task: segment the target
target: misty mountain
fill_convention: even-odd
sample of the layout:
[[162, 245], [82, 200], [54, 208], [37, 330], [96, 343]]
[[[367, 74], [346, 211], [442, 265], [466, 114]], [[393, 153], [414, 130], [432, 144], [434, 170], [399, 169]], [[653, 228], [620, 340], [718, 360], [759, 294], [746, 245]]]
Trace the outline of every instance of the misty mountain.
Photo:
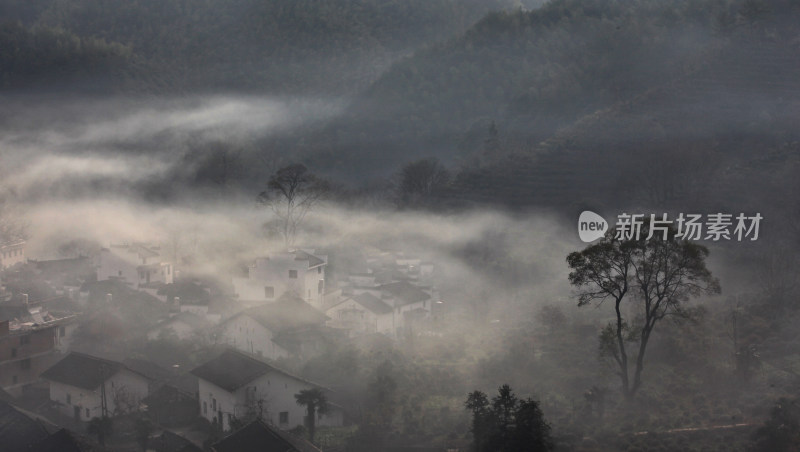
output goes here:
[[[800, 17], [797, 6], [786, 1], [665, 1], [643, 0], [632, 2], [555, 0], [534, 11], [497, 12], [488, 15], [458, 39], [426, 49], [394, 65], [353, 103], [346, 113], [321, 134], [318, 147], [311, 153], [320, 167], [355, 167], [360, 174], [396, 168], [409, 160], [433, 155], [455, 167], [459, 174], [450, 197], [493, 204], [562, 206], [601, 205], [614, 201], [652, 205], [691, 199], [710, 184], [733, 186], [759, 174], [734, 179], [728, 165], [745, 165], [771, 148], [784, 153], [794, 134], [792, 122], [797, 110], [798, 37], [795, 25]], [[711, 204], [730, 194], [729, 189], [718, 189], [705, 199]]]
[[[4, 19], [16, 21], [30, 27], [42, 26], [66, 30], [81, 38], [96, 39], [125, 46], [150, 66], [150, 79], [140, 89], [162, 91], [162, 85], [179, 92], [216, 91], [255, 92], [277, 94], [313, 92], [331, 94], [350, 92], [371, 82], [394, 59], [419, 47], [460, 33], [490, 10], [523, 5], [509, 0], [420, 1], [344, 0], [321, 2], [308, 0], [288, 2], [278, 1], [235, 0], [226, 2], [127, 0], [78, 1], [44, 0], [30, 3], [11, 0], [3, 0], [0, 4]], [[528, 1], [532, 7], [540, 2]]]
[[360, 158], [396, 162], [389, 154], [435, 154], [449, 162], [482, 147], [487, 126], [494, 119], [506, 133], [511, 130], [524, 145], [541, 141], [582, 116], [639, 94], [680, 74], [685, 64], [702, 56], [708, 47], [717, 42], [715, 28], [720, 16], [734, 14], [735, 2], [637, 0], [633, 2], [556, 0], [534, 11], [492, 12], [457, 39], [433, 46], [395, 64], [355, 101], [344, 119], [330, 127], [337, 132], [326, 135], [323, 141], [334, 144], [322, 149], [322, 153], [340, 158], [341, 153], [350, 150]]
[[620, 202], [648, 206], [712, 209], [743, 207], [779, 210], [774, 194], [797, 189], [792, 174], [796, 170], [799, 153], [796, 120], [800, 107], [800, 85], [796, 76], [800, 71], [800, 48], [794, 23], [800, 18], [800, 9], [787, 2], [773, 2], [758, 15], [748, 17], [741, 8], [735, 16], [717, 18], [720, 30], [698, 58], [684, 60], [679, 72], [666, 81], [631, 97], [583, 116], [572, 124], [561, 128], [548, 139], [521, 149], [513, 149], [484, 167], [465, 171], [456, 190], [463, 196], [472, 189], [474, 198], [518, 204], [514, 199], [537, 205], [560, 205], [568, 200], [576, 208], [581, 205], [607, 205]]

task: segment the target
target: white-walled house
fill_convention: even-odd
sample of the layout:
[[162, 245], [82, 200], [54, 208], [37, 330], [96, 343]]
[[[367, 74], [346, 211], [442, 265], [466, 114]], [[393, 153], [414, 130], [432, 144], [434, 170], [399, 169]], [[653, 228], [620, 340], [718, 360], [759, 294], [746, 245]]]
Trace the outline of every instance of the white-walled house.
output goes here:
[[[395, 337], [399, 337], [410, 330], [414, 323], [429, 316], [433, 301], [433, 291], [424, 289], [408, 281], [403, 280], [380, 285], [375, 287], [352, 287], [354, 296], [369, 294], [392, 308], [391, 320], [392, 328], [391, 333], [386, 333], [385, 327], [378, 331]], [[385, 326], [388, 320], [384, 320], [381, 325]], [[384, 313], [384, 319], [389, 317]]]
[[172, 284], [174, 277], [173, 265], [162, 259], [159, 248], [136, 243], [138, 244], [131, 244], [112, 245], [101, 250], [98, 256], [97, 271], [97, 280], [120, 280], [135, 288], [164, 284]]
[[108, 416], [114, 416], [137, 410], [141, 400], [148, 395], [149, 379], [118, 362], [107, 360], [76, 352], [73, 352], [44, 372], [41, 377], [49, 382], [50, 400], [56, 403], [60, 412], [79, 421], [87, 421], [93, 418], [102, 416], [102, 402], [104, 392]]
[[292, 293], [286, 293], [275, 302], [247, 309], [233, 316], [220, 324], [220, 339], [229, 345], [242, 351], [271, 359], [276, 359], [289, 356], [298, 350], [291, 350], [284, 344], [277, 343], [276, 338], [292, 330], [306, 330], [323, 326], [328, 319], [325, 315]]
[[363, 292], [341, 301], [326, 310], [326, 314], [330, 319], [327, 324], [332, 327], [348, 330], [351, 335], [378, 333], [393, 335], [395, 330], [395, 322], [394, 309], [389, 305], [371, 293]]
[[5, 269], [15, 265], [18, 263], [26, 263], [25, 252], [26, 242], [23, 240], [18, 240], [16, 241], [11, 241], [1, 244], [0, 245], [0, 269]]
[[282, 294], [286, 292], [293, 292], [314, 307], [321, 309], [323, 304], [325, 289], [325, 268], [327, 264], [327, 255], [315, 255], [313, 251], [296, 250], [288, 252], [273, 254], [267, 257], [257, 259], [253, 265], [249, 267], [247, 278], [233, 278], [234, 291], [240, 300], [253, 304], [275, 301]]
[[[242, 419], [260, 412], [262, 419], [282, 429], [290, 429], [304, 424], [305, 408], [296, 403], [295, 395], [302, 390], [316, 388], [329, 391], [325, 388], [275, 367], [255, 357], [236, 350], [228, 349], [216, 358], [191, 371], [199, 380], [200, 415], [212, 423], [220, 425], [225, 432], [230, 429], [231, 420], [235, 418]], [[319, 415], [317, 426], [341, 426], [344, 420], [342, 410], [334, 407], [328, 413]]]

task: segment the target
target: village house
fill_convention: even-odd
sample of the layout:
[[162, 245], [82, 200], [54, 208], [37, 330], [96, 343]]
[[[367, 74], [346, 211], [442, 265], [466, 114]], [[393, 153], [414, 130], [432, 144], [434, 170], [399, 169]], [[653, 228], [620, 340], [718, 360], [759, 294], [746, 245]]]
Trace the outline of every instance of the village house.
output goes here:
[[326, 314], [330, 319], [327, 324], [334, 328], [347, 330], [350, 335], [355, 335], [379, 333], [391, 335], [395, 332], [394, 311], [392, 307], [371, 293], [364, 292], [357, 295], [343, 299], [326, 310]]
[[[296, 403], [295, 395], [302, 390], [316, 388], [328, 391], [328, 389], [282, 370], [251, 355], [232, 349], [228, 349], [216, 358], [192, 370], [192, 374], [199, 378], [200, 415], [213, 424], [218, 425], [225, 431], [230, 430], [232, 420], [259, 416], [266, 421], [282, 429], [290, 429], [304, 424], [305, 408]], [[343, 411], [334, 405], [326, 414], [319, 414], [318, 426], [341, 426], [343, 422]]]
[[37, 382], [41, 373], [59, 359], [59, 351], [65, 348], [76, 326], [74, 314], [50, 312], [38, 304], [28, 305], [27, 296], [23, 294], [17, 303], [13, 301], [0, 304], [0, 387], [12, 395], [21, 395], [24, 390]]
[[98, 256], [97, 271], [97, 281], [112, 280], [119, 280], [134, 288], [153, 287], [172, 283], [174, 277], [172, 264], [165, 262], [161, 255], [159, 247], [136, 243], [137, 244], [120, 244], [101, 249]]
[[233, 278], [234, 290], [239, 299], [252, 305], [275, 301], [282, 294], [286, 292], [294, 293], [316, 308], [321, 309], [323, 305], [323, 295], [325, 291], [325, 268], [327, 264], [327, 255], [315, 255], [313, 250], [305, 251], [300, 249], [293, 251], [273, 254], [267, 257], [257, 259], [254, 264], [248, 268], [248, 278]]
[[180, 340], [185, 340], [202, 336], [207, 336], [211, 327], [211, 323], [204, 316], [202, 317], [190, 312], [182, 312], [170, 316], [160, 322], [148, 331], [147, 336], [149, 340], [155, 340], [161, 337], [166, 337], [173, 336]]
[[[296, 341], [305, 337], [309, 341], [313, 341], [315, 336], [309, 332], [322, 328], [328, 319], [325, 315], [292, 293], [285, 293], [276, 302], [247, 309], [221, 323], [219, 329], [220, 339], [229, 345], [242, 351], [275, 360], [279, 358], [302, 354], [313, 349], [313, 344]], [[304, 333], [298, 337], [292, 334], [293, 330]]]
[[[341, 320], [357, 327], [371, 328], [374, 319], [375, 331], [395, 337], [399, 337], [408, 333], [423, 320], [429, 317], [432, 308], [433, 300], [438, 295], [432, 289], [420, 287], [406, 280], [371, 286], [354, 286], [347, 289], [353, 294], [349, 297], [354, 301], [335, 305], [327, 311], [334, 320]], [[356, 301], [357, 297], [372, 309], [368, 309]], [[386, 312], [382, 305], [390, 306], [391, 314]], [[364, 322], [358, 321], [362, 315], [359, 311], [363, 312]], [[342, 323], [330, 326], [345, 327]], [[361, 297], [367, 293], [373, 297]], [[376, 303], [374, 299], [380, 300], [380, 304]]]
[[60, 413], [72, 417], [77, 421], [88, 421], [95, 417], [101, 417], [105, 405], [107, 416], [114, 416], [138, 410], [140, 401], [147, 396], [150, 382], [149, 378], [132, 370], [121, 363], [76, 352], [72, 352], [63, 359], [44, 372], [41, 377], [49, 382], [50, 400], [56, 404]]
[[26, 241], [22, 240], [15, 240], [0, 244], [0, 269], [5, 269], [13, 266], [19, 263], [26, 263], [25, 252]]

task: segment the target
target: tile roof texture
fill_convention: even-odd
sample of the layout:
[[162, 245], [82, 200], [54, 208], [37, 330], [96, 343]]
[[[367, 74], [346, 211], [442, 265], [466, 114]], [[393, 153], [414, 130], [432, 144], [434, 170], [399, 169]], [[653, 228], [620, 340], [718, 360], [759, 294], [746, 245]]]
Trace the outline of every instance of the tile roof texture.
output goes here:
[[217, 452], [264, 452], [268, 451], [283, 452], [322, 452], [309, 442], [257, 420], [250, 423], [213, 445], [211, 449]]

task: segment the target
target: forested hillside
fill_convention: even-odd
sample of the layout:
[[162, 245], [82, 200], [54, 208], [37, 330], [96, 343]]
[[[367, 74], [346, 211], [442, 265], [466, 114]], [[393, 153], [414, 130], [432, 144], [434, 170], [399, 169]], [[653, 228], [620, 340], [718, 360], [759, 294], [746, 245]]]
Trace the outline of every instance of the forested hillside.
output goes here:
[[[340, 0], [324, 2], [305, 0], [291, 2], [242, 0], [211, 2], [195, 0], [136, 0], [39, 0], [32, 2], [2, 0], [0, 4], [3, 19], [23, 23], [26, 27], [43, 26], [62, 29], [86, 39], [99, 39], [128, 46], [133, 54], [148, 63], [150, 76], [159, 90], [165, 84], [176, 92], [205, 92], [218, 90], [280, 94], [342, 95], [366, 86], [395, 58], [435, 41], [459, 34], [488, 11], [522, 4], [511, 0], [422, 1]], [[154, 88], [144, 83], [140, 90]]]
[[[395, 64], [353, 104], [347, 113], [322, 133], [313, 154], [320, 167], [355, 167], [362, 171], [395, 169], [409, 159], [436, 156], [459, 174], [446, 197], [496, 204], [557, 206], [608, 203], [611, 199], [627, 203], [652, 204], [684, 200], [708, 184], [735, 184], [731, 172], [697, 175], [698, 168], [713, 169], [731, 163], [757, 157], [765, 150], [791, 143], [793, 113], [797, 110], [798, 10], [793, 2], [749, 0], [689, 1], [638, 0], [631, 2], [556, 0], [535, 11], [498, 12], [488, 15], [461, 38], [429, 48]], [[729, 193], [720, 187], [714, 199]]]

